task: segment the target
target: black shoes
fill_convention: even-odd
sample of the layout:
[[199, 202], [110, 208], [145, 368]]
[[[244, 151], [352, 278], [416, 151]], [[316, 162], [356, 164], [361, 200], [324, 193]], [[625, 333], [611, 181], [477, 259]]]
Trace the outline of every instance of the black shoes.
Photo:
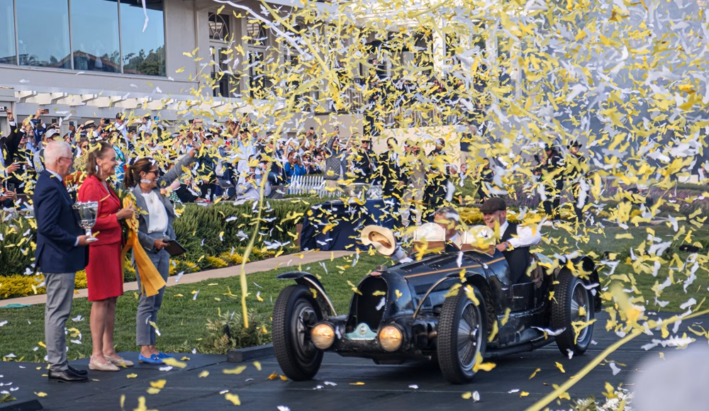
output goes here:
[[71, 367], [70, 369], [65, 370], [61, 371], [53, 371], [49, 370], [48, 375], [48, 379], [51, 381], [66, 382], [70, 383], [77, 382], [88, 382], [88, 378], [84, 375], [80, 375], [72, 371]]
[[76, 369], [69, 365], [68, 368], [70, 371], [80, 376], [85, 376], [89, 373], [87, 372], [89, 371]]

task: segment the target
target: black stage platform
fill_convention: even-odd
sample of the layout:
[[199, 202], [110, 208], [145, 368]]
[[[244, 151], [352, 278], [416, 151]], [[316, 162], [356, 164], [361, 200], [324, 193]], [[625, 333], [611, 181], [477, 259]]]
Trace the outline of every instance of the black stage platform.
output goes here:
[[[465, 408], [492, 410], [522, 410], [552, 391], [552, 384], [562, 384], [619, 337], [605, 331], [607, 315], [601, 314], [594, 333], [595, 343], [584, 356], [571, 359], [561, 355], [554, 344], [530, 353], [514, 355], [495, 360], [497, 366], [491, 372], [481, 372], [472, 384], [457, 386], [447, 383], [436, 367], [430, 364], [376, 365], [369, 360], [340, 357], [334, 354], [326, 354], [322, 367], [315, 380], [304, 382], [283, 381], [279, 378], [268, 380], [269, 374], [281, 372], [273, 356], [260, 359], [261, 372], [250, 361], [241, 364], [226, 362], [226, 356], [183, 354], [190, 358], [185, 369], [174, 368], [161, 372], [160, 367], [138, 364], [133, 368], [114, 373], [90, 372], [91, 382], [82, 384], [49, 383], [42, 375], [47, 373], [44, 364], [0, 362], [0, 391], [19, 388], [11, 393], [19, 401], [39, 400], [46, 410], [120, 410], [121, 395], [125, 395], [125, 411], [138, 408], [138, 397], [144, 396], [147, 410], [214, 410], [234, 407], [225, 397], [226, 392], [238, 395], [243, 410], [277, 410], [280, 405], [292, 410], [332, 410], [345, 408], [349, 411], [398, 410], [447, 410]], [[598, 367], [570, 390], [571, 398], [592, 396], [601, 397], [606, 382], [616, 385], [627, 381], [642, 357], [648, 355], [658, 356], [658, 351], [670, 352], [676, 348], [656, 348], [646, 352], [640, 347], [654, 339], [662, 339], [658, 330], [654, 336], [642, 335], [610, 355], [608, 359], [625, 365], [615, 377], [607, 364]], [[156, 395], [146, 392], [151, 382], [166, 379], [164, 387]], [[477, 390], [482, 398], [478, 404], [462, 399], [461, 394]], [[685, 322], [680, 328], [680, 333], [693, 323], [707, 322], [707, 317]], [[87, 369], [88, 358], [73, 363], [77, 368]], [[120, 353], [127, 358], [137, 362], [137, 353]], [[240, 366], [246, 367], [242, 372], [227, 374], [223, 370], [235, 371]], [[560, 405], [552, 404], [552, 408], [570, 407], [564, 400]], [[566, 372], [562, 373], [554, 363], [561, 362]], [[522, 391], [529, 392], [527, 397], [519, 397]], [[0, 411], [12, 404], [0, 404]], [[530, 380], [530, 375], [539, 369], [536, 376]], [[34, 393], [47, 393], [43, 398]], [[135, 378], [128, 378], [129, 374], [136, 374]]]

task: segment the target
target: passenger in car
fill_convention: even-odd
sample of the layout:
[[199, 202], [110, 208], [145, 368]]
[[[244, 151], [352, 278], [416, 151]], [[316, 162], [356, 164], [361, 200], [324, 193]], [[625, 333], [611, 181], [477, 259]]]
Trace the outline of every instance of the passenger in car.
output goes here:
[[[425, 224], [418, 227], [414, 233], [414, 241], [420, 240], [424, 240], [430, 244], [439, 244], [443, 246], [446, 252], [454, 252], [459, 251], [458, 242], [459, 237], [461, 237], [459, 229], [460, 223], [460, 214], [452, 207], [445, 206], [438, 209], [434, 215], [434, 222]], [[399, 263], [404, 263], [414, 261], [410, 256], [411, 252], [407, 252], [398, 244], [391, 258]]]
[[497, 229], [499, 240], [496, 247], [505, 257], [510, 267], [511, 278], [512, 284], [519, 282], [526, 274], [527, 269], [532, 259], [530, 251], [530, 247], [541, 243], [541, 232], [539, 227], [529, 227], [520, 225], [516, 223], [509, 223], [506, 218], [506, 204], [504, 200], [496, 196], [485, 201], [481, 207], [481, 210], [485, 224], [493, 230]]

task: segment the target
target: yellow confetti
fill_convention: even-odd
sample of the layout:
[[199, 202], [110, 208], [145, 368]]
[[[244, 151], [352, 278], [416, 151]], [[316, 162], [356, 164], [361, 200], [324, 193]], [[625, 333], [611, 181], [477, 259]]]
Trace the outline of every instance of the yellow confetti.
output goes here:
[[539, 368], [538, 368], [530, 375], [529, 380], [530, 380], [535, 377], [538, 372], [542, 370]]
[[166, 384], [166, 380], [162, 379], [161, 380], [153, 381], [150, 382], [150, 386], [154, 388], [158, 388], [160, 389], [164, 388], [165, 384]]
[[199, 373], [198, 378], [205, 378], [210, 375], [209, 371], [205, 371], [207, 370], [200, 372], [200, 375]]
[[565, 371], [563, 367], [563, 365], [558, 362], [555, 362], [556, 367], [563, 373], [565, 373]]
[[187, 364], [183, 362], [181, 362], [174, 358], [166, 358], [162, 360], [164, 364], [167, 365], [183, 369], [187, 366]]
[[357, 386], [362, 386], [366, 384], [363, 382], [355, 382], [353, 383], [348, 384], [350, 385]]
[[42, 398], [47, 396], [47, 394], [43, 392], [34, 392], [35, 395]]
[[242, 373], [247, 367], [242, 365], [243, 366], [239, 366], [233, 369], [224, 369], [223, 372], [224, 374], [228, 374], [237, 375]]
[[138, 375], [134, 373], [133, 373], [126, 375], [126, 378], [131, 379], [133, 379], [137, 377]]
[[254, 361], [253, 364], [259, 372], [260, 370], [261, 372], [262, 368], [261, 363], [258, 361]]
[[240, 406], [241, 404], [240, 400], [238, 395], [229, 393], [228, 392], [225, 396], [225, 398], [226, 400], [231, 402], [233, 405]]

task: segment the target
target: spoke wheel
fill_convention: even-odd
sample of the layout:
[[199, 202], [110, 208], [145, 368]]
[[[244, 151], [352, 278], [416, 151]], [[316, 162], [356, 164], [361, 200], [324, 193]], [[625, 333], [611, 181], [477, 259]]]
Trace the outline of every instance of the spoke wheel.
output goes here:
[[575, 355], [584, 354], [591, 342], [593, 331], [593, 324], [581, 329], [577, 336], [572, 323], [588, 322], [594, 318], [594, 307], [590, 292], [584, 288], [582, 280], [575, 276], [568, 270], [563, 270], [558, 277], [559, 284], [555, 288], [555, 300], [552, 304], [552, 322], [551, 327], [556, 330], [563, 328], [566, 329], [554, 338], [562, 355], [568, 355], [569, 350]]
[[299, 285], [291, 285], [281, 291], [275, 305], [273, 315], [273, 341], [275, 356], [285, 375], [292, 380], [299, 381], [312, 379], [317, 373], [322, 362], [323, 352], [315, 347], [310, 337], [311, 328], [321, 319], [320, 311], [316, 309], [318, 303], [312, 299], [312, 295], [306, 287]]
[[474, 288], [475, 296], [480, 303], [478, 307], [467, 296], [463, 289], [455, 296], [450, 297], [444, 302], [439, 321], [438, 339], [437, 343], [438, 349], [437, 354], [440, 368], [445, 377], [452, 383], [459, 384], [471, 381], [475, 375], [474, 366], [479, 353], [484, 354], [486, 343], [485, 309], [481, 293]]

